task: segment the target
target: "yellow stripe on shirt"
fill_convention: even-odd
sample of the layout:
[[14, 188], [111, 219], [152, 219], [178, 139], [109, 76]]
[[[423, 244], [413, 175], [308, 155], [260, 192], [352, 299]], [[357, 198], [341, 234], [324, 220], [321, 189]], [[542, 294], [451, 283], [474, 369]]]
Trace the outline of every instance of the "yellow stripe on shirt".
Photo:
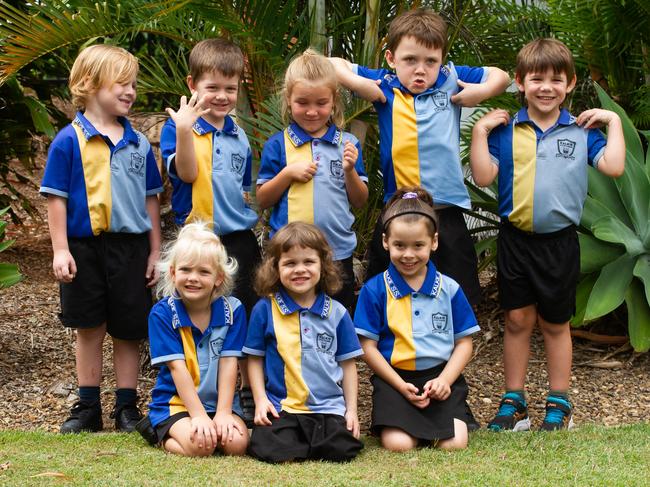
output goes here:
[[387, 299], [386, 309], [388, 326], [395, 337], [391, 359], [391, 365], [397, 368], [405, 370], [416, 370], [416, 352], [415, 345], [412, 333], [411, 308], [411, 296], [406, 296], [396, 300], [386, 285]]
[[212, 163], [213, 137], [213, 132], [207, 132], [201, 136], [192, 130], [193, 141], [198, 174], [196, 179], [192, 184], [192, 209], [185, 222], [202, 221], [208, 223], [212, 229], [214, 220], [213, 211]]
[[[180, 327], [179, 330], [182, 342], [186, 366], [192, 378], [195, 388], [197, 391], [200, 383], [200, 374], [199, 363], [191, 327]], [[187, 409], [181, 399], [178, 395], [174, 395], [170, 400], [169, 404], [170, 412], [170, 416], [180, 412], [185, 412]]]
[[309, 412], [306, 402], [309, 396], [309, 391], [303, 378], [301, 366], [302, 354], [300, 320], [297, 312], [286, 315], [282, 313], [276, 301], [272, 298], [272, 312], [273, 324], [277, 342], [277, 349], [284, 363], [284, 377], [287, 393], [287, 397], [281, 401], [282, 410], [292, 413], [300, 413]]
[[527, 232], [533, 231], [533, 210], [537, 139], [534, 128], [528, 124], [516, 124], [513, 129], [513, 171], [512, 194], [512, 210], [507, 219], [516, 227]]
[[420, 166], [418, 146], [418, 136], [416, 116], [414, 105], [414, 98], [408, 94], [404, 94], [400, 89], [394, 88], [393, 116], [392, 158], [396, 184], [397, 188], [408, 186], [420, 186]]
[[[312, 177], [307, 183], [292, 182], [289, 188], [287, 205], [288, 219], [288, 223], [295, 221], [300, 221], [314, 224], [314, 181]], [[311, 147], [311, 143], [306, 143], [300, 146], [296, 147], [288, 136], [288, 132], [285, 128], [284, 135], [284, 141], [286, 156], [286, 165], [313, 160]]]
[[110, 167], [111, 157], [110, 148], [102, 137], [95, 136], [87, 140], [81, 128], [74, 122], [72, 126], [76, 133], [78, 139], [85, 183], [90, 222], [93, 235], [98, 235], [102, 232], [110, 230], [112, 205], [111, 182], [111, 171]]

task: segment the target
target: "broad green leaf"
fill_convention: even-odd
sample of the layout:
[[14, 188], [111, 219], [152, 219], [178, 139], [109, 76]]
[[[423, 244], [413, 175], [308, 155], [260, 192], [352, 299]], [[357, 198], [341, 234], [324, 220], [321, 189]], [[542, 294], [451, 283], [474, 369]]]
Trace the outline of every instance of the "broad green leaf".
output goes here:
[[615, 216], [611, 209], [602, 203], [597, 199], [587, 195], [585, 202], [581, 219], [580, 226], [591, 232], [593, 224], [600, 219], [608, 215]]
[[489, 237], [479, 241], [475, 245], [475, 250], [477, 255], [479, 255], [485, 251], [489, 249], [493, 249], [495, 253], [496, 245], [496, 241], [498, 237], [494, 236], [493, 237]]
[[613, 178], [611, 178], [601, 173], [596, 168], [588, 167], [588, 194], [605, 206], [613, 214], [620, 220], [630, 227], [634, 226], [633, 225], [627, 210], [623, 203], [617, 186]]
[[598, 273], [594, 273], [584, 276], [577, 285], [576, 294], [576, 311], [571, 320], [571, 324], [574, 326], [581, 326], [585, 324], [584, 317], [589, 297], [598, 277]]
[[21, 280], [22, 276], [19, 271], [17, 266], [13, 264], [3, 263], [0, 262], [0, 289], [9, 287], [15, 284]]
[[52, 139], [56, 134], [55, 127], [50, 123], [45, 105], [35, 98], [30, 96], [26, 96], [23, 101], [29, 110], [32, 121], [36, 130], [45, 134]]
[[607, 242], [623, 244], [630, 256], [636, 256], [642, 254], [645, 250], [642, 242], [636, 234], [628, 227], [612, 215], [607, 215], [593, 222], [592, 229], [594, 236]]
[[597, 239], [590, 235], [579, 232], [578, 234], [580, 245], [580, 265], [581, 273], [586, 274], [598, 271], [604, 266], [622, 255], [626, 251], [621, 245], [613, 245]]
[[602, 316], [612, 311], [622, 304], [628, 287], [633, 277], [632, 272], [636, 259], [624, 255], [603, 267], [589, 297], [584, 317], [587, 322]]
[[617, 103], [612, 100], [599, 84], [594, 82], [593, 85], [595, 88], [599, 99], [601, 103], [602, 108], [613, 111], [618, 114], [621, 119], [623, 128], [627, 151], [631, 153], [637, 160], [642, 161], [643, 159], [643, 149], [639, 135], [634, 125], [625, 112]]
[[647, 352], [650, 348], [650, 308], [644, 292], [642, 284], [638, 280], [634, 279], [626, 293], [625, 298], [628, 314], [628, 331], [630, 338], [630, 342], [636, 352]]
[[16, 240], [10, 240], [6, 241], [0, 242], [0, 252], [1, 252], [10, 247], [15, 241]]
[[648, 203], [650, 199], [650, 181], [644, 169], [642, 159], [632, 156], [628, 150], [625, 170], [621, 177], [617, 178], [615, 182], [623, 203], [629, 214], [635, 229], [639, 235], [643, 235], [648, 227]]
[[645, 289], [645, 293], [647, 302], [650, 303], [650, 254], [645, 254], [640, 256], [637, 260], [633, 271], [633, 275], [639, 278], [643, 282]]

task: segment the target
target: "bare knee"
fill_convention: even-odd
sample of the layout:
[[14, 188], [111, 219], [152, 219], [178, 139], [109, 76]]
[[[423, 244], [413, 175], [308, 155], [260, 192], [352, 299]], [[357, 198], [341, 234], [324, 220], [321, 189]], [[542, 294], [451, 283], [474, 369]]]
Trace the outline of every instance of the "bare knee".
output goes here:
[[412, 449], [416, 447], [418, 443], [418, 440], [399, 428], [383, 428], [381, 435], [381, 442], [383, 447], [389, 451], [398, 452], [404, 452]]
[[437, 445], [438, 448], [446, 450], [452, 450], [463, 449], [467, 448], [468, 444], [468, 433], [466, 423], [458, 419], [454, 419], [454, 437], [439, 441]]
[[540, 319], [540, 328], [544, 336], [551, 337], [551, 338], [560, 337], [566, 335], [570, 335], [570, 327], [568, 322], [559, 324], [557, 323], [550, 323]]
[[246, 429], [244, 434], [240, 434], [236, 431], [232, 441], [227, 441], [225, 445], [221, 449], [223, 454], [231, 456], [241, 456], [246, 454], [249, 442], [249, 437]]
[[535, 326], [537, 320], [537, 316], [534, 307], [527, 307], [506, 311], [505, 320], [505, 327], [507, 332], [513, 334], [520, 334], [524, 333], [531, 334]]

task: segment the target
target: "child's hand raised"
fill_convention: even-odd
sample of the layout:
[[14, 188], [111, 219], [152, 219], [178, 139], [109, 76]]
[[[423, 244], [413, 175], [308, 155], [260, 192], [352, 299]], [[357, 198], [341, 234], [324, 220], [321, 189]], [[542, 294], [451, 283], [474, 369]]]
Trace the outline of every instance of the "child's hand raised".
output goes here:
[[377, 102], [386, 103], [386, 98], [380, 87], [381, 80], [376, 80], [362, 79], [354, 88], [354, 93], [358, 96], [372, 103]]
[[486, 93], [486, 88], [485, 83], [469, 83], [459, 80], [456, 82], [462, 90], [458, 93], [451, 96], [451, 102], [462, 107], [473, 107], [485, 100], [489, 96]]
[[269, 398], [265, 398], [261, 401], [255, 401], [256, 406], [255, 409], [254, 424], [260, 426], [267, 426], [272, 424], [271, 420], [268, 418], [268, 414], [271, 414], [274, 418], [279, 418], [279, 415], [276, 410], [274, 406], [268, 399]]
[[501, 109], [497, 109], [489, 112], [477, 121], [474, 127], [474, 130], [479, 130], [483, 132], [487, 135], [495, 128], [500, 125], [507, 125], [510, 121], [510, 117], [509, 113], [505, 110]]
[[615, 112], [602, 109], [590, 109], [583, 112], [578, 116], [576, 121], [578, 125], [584, 128], [600, 128], [608, 125], [615, 119], [619, 119], [619, 116]]
[[211, 418], [205, 414], [204, 415], [193, 417], [190, 421], [191, 426], [190, 435], [190, 441], [197, 442], [199, 448], [204, 448], [207, 450], [214, 450], [217, 444], [217, 435], [215, 425]]
[[350, 142], [351, 141], [346, 141], [344, 145], [343, 158], [343, 169], [345, 173], [350, 172], [354, 170], [355, 166], [358, 156], [358, 150], [355, 145]]
[[401, 392], [404, 397], [415, 406], [422, 409], [428, 406], [430, 402], [429, 396], [425, 393], [419, 394], [418, 388], [414, 385], [410, 383], [405, 382], [402, 388]]
[[231, 413], [223, 412], [217, 412], [213, 420], [216, 429], [217, 441], [218, 443], [220, 441], [222, 446], [225, 446], [227, 442], [233, 442], [235, 431], [242, 435], [244, 434], [239, 423], [235, 419]]
[[305, 183], [309, 181], [313, 178], [317, 171], [318, 167], [313, 161], [306, 161], [304, 162], [299, 162], [288, 165], [284, 169], [287, 173], [293, 182], [294, 181]]
[[449, 397], [451, 393], [451, 389], [449, 383], [438, 377], [429, 381], [424, 385], [423, 392], [428, 396], [436, 400], [440, 401], [444, 401]]
[[205, 95], [198, 101], [198, 92], [194, 92], [188, 101], [186, 96], [181, 96], [179, 111], [175, 111], [171, 108], [166, 108], [167, 112], [175, 123], [178, 129], [191, 129], [198, 118], [208, 113], [210, 110], [209, 108], [205, 109], [203, 107], [206, 103], [208, 95]]

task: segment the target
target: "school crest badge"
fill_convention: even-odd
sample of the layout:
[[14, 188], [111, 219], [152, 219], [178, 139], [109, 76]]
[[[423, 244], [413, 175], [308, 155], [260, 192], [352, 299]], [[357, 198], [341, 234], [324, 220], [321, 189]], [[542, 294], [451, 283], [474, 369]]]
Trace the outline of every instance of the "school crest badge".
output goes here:
[[447, 330], [447, 315], [442, 313], [433, 313], [432, 316], [432, 331], [435, 333], [445, 333]]
[[239, 154], [232, 154], [231, 159], [231, 167], [234, 172], [240, 172], [244, 164], [244, 157]]
[[556, 157], [573, 158], [573, 154], [576, 146], [576, 142], [568, 139], [558, 139], [557, 144], [558, 152]]
[[432, 98], [433, 96], [433, 101], [437, 111], [445, 110], [448, 105], [448, 97], [446, 92], [440, 91], [438, 90], [433, 93]]
[[217, 338], [210, 341], [210, 347], [212, 354], [212, 358], [220, 357], [219, 356], [223, 347], [224, 339], [222, 338]]
[[145, 157], [138, 153], [132, 153], [131, 156], [130, 166], [128, 172], [137, 176], [144, 176], [145, 161]]
[[317, 336], [317, 345], [319, 349], [324, 352], [330, 352], [334, 339], [333, 335], [326, 333], [318, 333]]
[[331, 176], [337, 179], [342, 179], [344, 176], [343, 168], [342, 166], [342, 162], [339, 158], [335, 160], [330, 160], [330, 170]]

